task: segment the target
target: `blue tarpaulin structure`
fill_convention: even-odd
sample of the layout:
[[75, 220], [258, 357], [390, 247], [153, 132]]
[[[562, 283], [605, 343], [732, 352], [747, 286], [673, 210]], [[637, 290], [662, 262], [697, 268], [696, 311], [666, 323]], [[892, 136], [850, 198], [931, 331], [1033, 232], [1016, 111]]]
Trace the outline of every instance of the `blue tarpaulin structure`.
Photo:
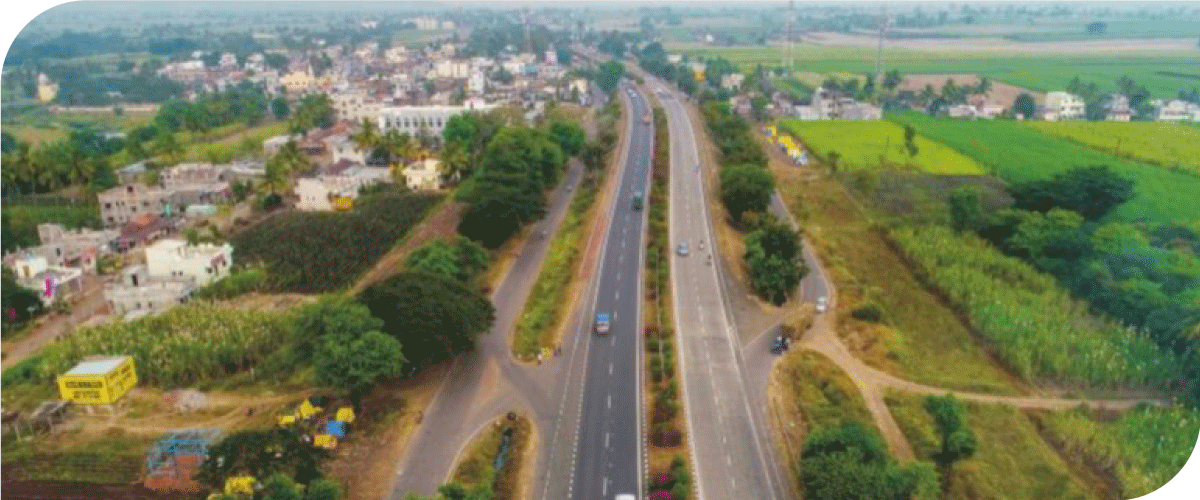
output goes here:
[[340, 439], [344, 437], [346, 432], [346, 423], [342, 421], [331, 420], [326, 423], [325, 429], [325, 433], [331, 435]]

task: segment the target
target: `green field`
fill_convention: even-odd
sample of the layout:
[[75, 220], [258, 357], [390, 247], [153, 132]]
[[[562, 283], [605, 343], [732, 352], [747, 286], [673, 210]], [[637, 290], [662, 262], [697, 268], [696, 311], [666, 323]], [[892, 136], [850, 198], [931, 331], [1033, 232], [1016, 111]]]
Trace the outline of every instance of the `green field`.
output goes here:
[[[1006, 406], [973, 404], [964, 402], [968, 424], [977, 437], [978, 447], [975, 456], [954, 464], [952, 471], [944, 477], [945, 500], [1038, 499], [1088, 499], [1096, 497], [1072, 471], [1054, 449], [1041, 439], [1036, 428], [1019, 410]], [[923, 409], [921, 396], [890, 392], [885, 398], [890, 411], [919, 459], [929, 460], [939, 451], [940, 441], [932, 417]]]
[[985, 170], [980, 164], [950, 148], [919, 136], [915, 139], [919, 150], [916, 156], [909, 157], [904, 144], [904, 133], [902, 127], [888, 121], [817, 121], [783, 120], [780, 125], [802, 141], [805, 147], [823, 158], [827, 158], [831, 151], [836, 151], [841, 155], [838, 165], [838, 171], [873, 169], [882, 164], [941, 174], [982, 174]]
[[[1123, 75], [1128, 75], [1151, 92], [1153, 97], [1174, 98], [1178, 91], [1200, 86], [1200, 70], [1186, 70], [1200, 67], [1200, 53], [1161, 52], [1153, 55], [1098, 54], [1051, 55], [1031, 53], [1027, 55], [972, 52], [934, 52], [889, 48], [885, 52], [885, 69], [898, 69], [902, 73], [973, 73], [987, 76], [993, 80], [1041, 91], [1062, 90], [1073, 77], [1078, 76], [1084, 81], [1094, 81], [1103, 88], [1115, 90], [1115, 81]], [[795, 70], [823, 73], [837, 72], [874, 73], [875, 49], [863, 47], [826, 47], [801, 44], [794, 54]], [[783, 49], [776, 47], [710, 47], [689, 43], [667, 44], [668, 51], [711, 57], [718, 56], [726, 58], [747, 69], [759, 64], [769, 67], [780, 66], [785, 57]], [[1192, 73], [1195, 77], [1171, 75], [1163, 73]]]
[[1122, 220], [1148, 220], [1164, 222], [1192, 221], [1200, 218], [1200, 180], [1194, 176], [1135, 161], [1116, 158], [1104, 152], [1045, 134], [1014, 121], [984, 121], [966, 122], [959, 120], [932, 118], [914, 113], [890, 114], [889, 119], [896, 122], [913, 124], [920, 134], [949, 146], [985, 165], [990, 171], [1011, 183], [1042, 179], [1077, 166], [1108, 165], [1116, 172], [1135, 181], [1136, 197], [1119, 207], [1108, 217]]
[[1200, 174], [1200, 131], [1195, 127], [1180, 123], [1138, 122], [1053, 122], [1031, 121], [1024, 124], [1044, 133], [1064, 138], [1117, 156], [1126, 157], [1184, 171]]
[[1123, 490], [1120, 498], [1134, 498], [1151, 493], [1172, 479], [1182, 468], [1192, 454], [1200, 428], [1200, 412], [1183, 408], [1158, 408], [1147, 407], [1130, 410], [1116, 419], [1102, 419], [1083, 409], [1052, 414], [1043, 419], [1050, 433], [1071, 452], [1083, 454], [1107, 467], [1111, 467]]

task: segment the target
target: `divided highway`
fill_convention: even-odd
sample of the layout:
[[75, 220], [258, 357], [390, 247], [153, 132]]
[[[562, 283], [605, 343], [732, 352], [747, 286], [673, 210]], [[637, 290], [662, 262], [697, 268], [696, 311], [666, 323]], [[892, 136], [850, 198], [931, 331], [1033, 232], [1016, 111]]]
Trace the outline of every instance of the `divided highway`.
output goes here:
[[773, 461], [768, 460], [769, 448], [762, 408], [752, 409], [744, 380], [740, 349], [715, 266], [720, 265], [718, 258], [713, 258], [713, 235], [694, 132], [688, 112], [674, 91], [657, 93], [667, 115], [671, 141], [670, 156], [670, 238], [673, 247], [686, 243], [690, 251], [687, 256], [673, 255], [671, 271], [673, 299], [683, 382], [683, 394], [699, 500], [750, 499], [784, 499]]
[[626, 161], [621, 170], [597, 280], [595, 300], [588, 318], [601, 311], [611, 316], [611, 329], [609, 335], [602, 336], [591, 333], [586, 352], [586, 376], [580, 402], [581, 410], [567, 498], [582, 500], [608, 500], [621, 493], [640, 494], [642, 490], [643, 444], [641, 418], [641, 375], [642, 343], [640, 311], [646, 211], [632, 208], [634, 194], [647, 192], [653, 148], [654, 125], [643, 123], [643, 117], [650, 109], [645, 97], [635, 91], [629, 98], [629, 117], [633, 122], [628, 139]]

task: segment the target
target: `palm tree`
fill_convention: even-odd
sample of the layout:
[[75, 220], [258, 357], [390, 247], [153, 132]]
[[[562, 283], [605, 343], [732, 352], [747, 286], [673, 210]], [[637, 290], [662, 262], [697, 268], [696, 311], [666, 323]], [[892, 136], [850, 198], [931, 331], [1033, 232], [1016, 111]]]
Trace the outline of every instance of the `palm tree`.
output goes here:
[[61, 167], [62, 163], [58, 161], [55, 154], [48, 148], [41, 148], [33, 152], [30, 161], [33, 172], [36, 185], [43, 188], [48, 191], [54, 191], [63, 186]]
[[263, 180], [258, 186], [263, 194], [274, 194], [281, 195], [289, 186], [290, 182], [289, 171], [289, 167], [282, 155], [277, 155], [268, 160], [266, 165]]
[[287, 174], [302, 172], [306, 172], [311, 169], [312, 164], [308, 157], [298, 148], [298, 144], [294, 140], [290, 140], [281, 148], [274, 158], [278, 159], [286, 175]]
[[90, 181], [95, 173], [95, 164], [81, 151], [69, 143], [67, 143], [61, 146], [64, 163], [62, 165], [69, 183], [73, 185], [84, 184]]
[[365, 117], [362, 121], [360, 130], [350, 137], [359, 151], [363, 151], [369, 157], [372, 152], [381, 144], [382, 137], [376, 124]]
[[381, 145], [387, 154], [389, 165], [399, 162], [402, 166], [407, 164], [415, 154], [415, 146], [412, 140], [412, 137], [405, 133], [401, 133], [394, 129], [388, 131], [383, 137], [381, 141]]

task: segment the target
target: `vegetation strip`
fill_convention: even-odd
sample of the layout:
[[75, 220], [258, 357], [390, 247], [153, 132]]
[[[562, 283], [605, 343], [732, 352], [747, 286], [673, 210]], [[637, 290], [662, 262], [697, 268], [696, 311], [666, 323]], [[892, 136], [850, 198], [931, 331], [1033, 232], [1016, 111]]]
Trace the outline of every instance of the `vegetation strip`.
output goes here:
[[[552, 240], [537, 280], [531, 290], [523, 312], [514, 328], [513, 355], [519, 359], [533, 360], [541, 350], [554, 348], [556, 330], [572, 309], [563, 307], [564, 297], [576, 275], [585, 250], [591, 221], [596, 216], [595, 203], [605, 182], [608, 152], [615, 146], [616, 135], [606, 135], [599, 144], [606, 153], [596, 163], [587, 166], [567, 212]], [[620, 108], [613, 99], [603, 112], [602, 122], [610, 127], [614, 126], [620, 114]]]
[[[485, 429], [483, 433], [475, 438], [454, 469], [450, 483], [442, 485], [439, 489], [444, 495], [446, 491], [477, 491], [482, 488], [492, 492], [491, 500], [514, 500], [521, 498], [518, 490], [520, 477], [532, 442], [532, 425], [528, 418], [522, 415], [513, 413], [493, 420]], [[498, 458], [503, 460], [499, 469], [494, 468]]]
[[650, 186], [646, 207], [648, 214], [643, 315], [648, 376], [647, 380], [648, 436], [647, 493], [651, 499], [685, 500], [692, 497], [693, 487], [691, 469], [685, 449], [687, 442], [678, 381], [679, 371], [676, 365], [676, 340], [671, 305], [670, 259], [668, 222], [669, 198], [669, 160], [670, 140], [666, 116], [660, 106], [653, 109], [655, 128], [655, 145]]

